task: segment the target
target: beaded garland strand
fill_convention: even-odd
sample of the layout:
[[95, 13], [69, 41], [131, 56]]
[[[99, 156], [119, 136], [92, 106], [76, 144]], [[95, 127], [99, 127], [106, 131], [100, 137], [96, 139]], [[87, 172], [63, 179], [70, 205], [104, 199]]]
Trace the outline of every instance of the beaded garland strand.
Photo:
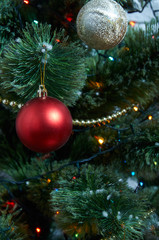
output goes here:
[[[76, 126], [85, 126], [83, 127], [92, 126], [90, 125], [98, 126], [105, 125], [107, 123], [111, 123], [109, 122], [125, 114], [129, 111], [131, 111], [129, 110], [138, 111], [138, 105], [132, 104], [131, 106], [127, 107], [124, 109], [106, 117], [96, 119], [88, 120], [79, 120], [77, 119], [73, 120], [73, 125]], [[13, 108], [17, 108], [21, 109], [23, 105], [24, 104], [18, 104], [14, 101], [10, 101], [7, 99], [2, 99], [0, 96], [0, 103], [11, 106]]]

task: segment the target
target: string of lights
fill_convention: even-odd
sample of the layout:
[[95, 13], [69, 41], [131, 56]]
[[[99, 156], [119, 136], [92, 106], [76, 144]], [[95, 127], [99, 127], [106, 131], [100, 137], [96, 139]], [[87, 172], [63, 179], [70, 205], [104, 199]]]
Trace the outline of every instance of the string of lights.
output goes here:
[[[105, 144], [105, 139], [102, 137], [95, 136], [96, 140], [98, 141], [99, 147], [99, 152], [98, 152], [90, 157], [89, 158], [83, 159], [77, 161], [73, 161], [67, 164], [62, 165], [62, 166], [57, 169], [50, 171], [40, 175], [29, 178], [27, 178], [21, 181], [17, 181], [2, 179], [0, 179], [0, 184], [2, 184], [11, 183], [11, 184], [20, 186], [22, 184], [41, 179], [45, 179], [49, 184], [51, 181], [51, 179], [47, 178], [47, 176], [53, 174], [51, 173], [57, 172], [67, 167], [72, 165], [76, 165], [79, 169], [79, 164], [80, 164], [91, 161], [92, 160], [98, 156], [112, 151], [119, 147], [119, 145], [123, 143], [124, 142], [117, 141], [117, 144], [109, 149], [107, 149], [103, 151], [102, 150], [101, 146]], [[103, 125], [119, 132], [120, 134], [120, 131], [125, 131], [131, 128], [131, 126], [124, 128], [119, 129], [107, 124], [105, 124], [106, 119], [108, 123], [112, 120], [126, 113], [127, 111], [132, 110], [136, 112], [140, 111], [142, 114], [143, 112], [142, 110], [141, 112], [138, 105], [134, 105], [133, 103], [132, 107], [128, 107], [128, 108], [116, 113], [111, 116], [109, 116], [105, 119], [103, 119], [104, 121]], [[16, 107], [20, 108], [24, 105], [20, 104], [16, 105], [18, 104], [16, 102], [12, 101], [11, 102], [8, 100], [0, 98], [0, 102], [6, 105], [10, 105], [12, 107]], [[100, 126], [102, 122], [102, 119], [95, 120], [93, 120], [86, 123], [88, 124], [89, 123], [89, 126], [91, 126], [90, 124], [93, 123], [93, 127], [95, 123], [98, 123], [97, 126]], [[81, 121], [77, 120], [75, 121], [78, 121], [79, 126], [84, 126], [87, 124]], [[150, 114], [147, 119], [152, 120], [152, 116]], [[135, 174], [134, 173], [133, 171], [131, 175]], [[87, 128], [84, 129], [89, 129], [90, 127]], [[133, 135], [133, 130], [132, 133]]]
[[[77, 120], [73, 120], [74, 125], [83, 126], [90, 126], [85, 129], [88, 129], [96, 124], [98, 126], [99, 126], [103, 125], [119, 132], [119, 136], [121, 131], [125, 131], [131, 128], [131, 126], [124, 128], [119, 129], [105, 123], [110, 123], [111, 120], [113, 120], [119, 116], [120, 116], [126, 113], [130, 110], [132, 110], [136, 112], [140, 112], [142, 113], [144, 112], [140, 110], [138, 105], [134, 105], [134, 103], [132, 106], [117, 112], [116, 113], [105, 118], [94, 120], [89, 120], [85, 121], [81, 120], [82, 121]], [[114, 150], [119, 147], [120, 141], [117, 141], [117, 144], [109, 149], [104, 150], [106, 151], [101, 151], [101, 147], [99, 147], [99, 152], [95, 154], [88, 158], [76, 161], [71, 162], [67, 164], [63, 165], [59, 168], [58, 169], [47, 172], [44, 174], [25, 179], [22, 181], [13, 181], [2, 179], [0, 179], [0, 183], [4, 184], [5, 183], [10, 183], [20, 185], [24, 183], [28, 182], [32, 180], [43, 179], [54, 172], [59, 171], [68, 166], [74, 165], [78, 165], [78, 167], [80, 163], [88, 162], [92, 160], [98, 156]], [[24, 105], [22, 104], [18, 104], [14, 101], [8, 101], [10, 100], [0, 98], [0, 103], [3, 103], [4, 105], [8, 105], [14, 108], [14, 107], [18, 107], [19, 109]], [[105, 144], [105, 139], [102, 137], [95, 136], [99, 144], [99, 146], [101, 146]], [[151, 120], [152, 120], [152, 115], [148, 115], [148, 119]], [[132, 130], [132, 134], [134, 134], [133, 132]], [[120, 140], [120, 135], [119, 138]]]
[[[145, 0], [145, 4], [143, 5], [141, 9], [134, 8], [130, 10], [127, 11], [128, 13], [129, 14], [137, 12], [142, 13], [147, 5], [149, 4], [153, 14], [156, 19], [158, 19], [156, 13], [157, 12], [159, 11], [157, 8], [157, 10], [153, 10], [155, 9], [153, 8], [151, 0], [147, 0], [147, 1]], [[66, 22], [68, 22], [71, 28], [73, 28], [76, 32], [76, 28], [73, 23], [73, 15], [68, 13], [66, 16]], [[137, 23], [137, 25], [144, 24], [146, 23], [142, 21], [129, 21], [128, 24], [132, 27], [134, 27]], [[23, 4], [29, 5], [32, 2], [28, 0], [23, 0]], [[112, 61], [116, 60], [113, 57], [109, 56], [107, 58]], [[36, 24], [38, 24], [38, 20], [36, 20], [32, 21]], [[21, 18], [20, 21], [20, 22], [22, 26]], [[58, 17], [60, 17], [59, 15]]]
[[[114, 113], [105, 117], [94, 119], [89, 120], [89, 119], [85, 120], [81, 120], [77, 119], [73, 120], [73, 125], [76, 126], [80, 127], [84, 127], [88, 129], [95, 127], [105, 126], [113, 129], [119, 131], [124, 131], [130, 129], [130, 127], [121, 129], [118, 129], [112, 126], [108, 125], [110, 122], [116, 119], [121, 116], [126, 114], [130, 111], [133, 111], [138, 112], [139, 110], [139, 106], [134, 104], [131, 105], [122, 110]], [[50, 181], [51, 183], [51, 179], [47, 177], [52, 173], [60, 171], [65, 168], [72, 165], [76, 165], [91, 161], [92, 160], [100, 155], [106, 154], [107, 153], [113, 151], [120, 146], [120, 142], [114, 146], [110, 148], [103, 151], [102, 152], [100, 147], [98, 152], [90, 157], [76, 161], [73, 161], [69, 163], [65, 164], [60, 167], [56, 169], [34, 177], [27, 178], [21, 181], [14, 181], [10, 180], [0, 179], [0, 184], [5, 185], [3, 184], [8, 183], [19, 186], [23, 184], [28, 184], [28, 182], [37, 180], [41, 179], [45, 179], [49, 185]], [[10, 107], [15, 108], [21, 109], [23, 105], [24, 104], [19, 104], [15, 101], [10, 101], [7, 99], [0, 98], [0, 103]], [[100, 146], [104, 144], [104, 138], [100, 137], [97, 137], [97, 140]], [[38, 227], [36, 229], [37, 236], [39, 236], [41, 229], [42, 228]], [[144, 218], [146, 218], [155, 210], [150, 210]], [[135, 26], [136, 22], [131, 21], [132, 25], [129, 21], [129, 23], [132, 27]], [[114, 61], [115, 60], [113, 57], [109, 56], [108, 57], [110, 61]], [[24, 0], [25, 5], [26, 4], [30, 4], [28, 0]], [[150, 114], [147, 119], [152, 120], [152, 116]], [[38, 20], [34, 20], [34, 24], [38, 24]], [[114, 239], [117, 237], [113, 236], [108, 239]], [[74, 131], [80, 131], [79, 129], [75, 129]], [[138, 224], [141, 225], [141, 223], [139, 220]], [[76, 179], [75, 175], [72, 179]], [[58, 210], [55, 214], [59, 214]], [[76, 234], [75, 237], [78, 237], [78, 234]], [[106, 240], [106, 238], [102, 239]], [[137, 24], [139, 24], [138, 21]]]
[[[113, 151], [121, 146], [121, 144], [125, 143], [130, 140], [128, 139], [132, 137], [130, 135], [129, 138], [124, 140], [125, 141], [117, 141], [115, 145], [103, 151], [102, 150], [102, 146], [106, 145], [105, 144], [105, 140], [104, 138], [99, 136], [95, 136], [96, 139], [99, 145], [99, 151], [91, 156], [87, 158], [82, 159], [75, 161], [70, 162], [61, 166], [58, 168], [39, 175], [24, 179], [25, 180], [20, 181], [8, 180], [4, 179], [0, 179], [0, 184], [10, 183], [14, 185], [18, 185], [19, 186], [25, 183], [27, 184], [31, 181], [39, 180], [40, 179], [45, 179], [49, 184], [51, 181], [52, 180], [46, 177], [48, 176], [55, 172], [58, 172], [67, 167], [74, 165], [76, 165], [79, 170], [79, 164], [89, 162], [99, 156]], [[135, 188], [136, 193], [138, 190], [138, 188], [143, 186], [143, 182], [140, 182], [137, 188], [136, 190]], [[135, 172], [131, 172], [131, 175], [134, 176], [135, 174]], [[120, 130], [124, 130], [123, 131], [131, 128], [130, 127], [128, 128], [122, 129]], [[132, 135], [134, 135], [133, 131], [132, 130]], [[114, 129], [117, 130], [120, 132], [119, 129]]]
[[[129, 127], [123, 128], [117, 128], [113, 126], [106, 124], [100, 126], [104, 126], [113, 130], [123, 132], [121, 131], [125, 131], [131, 128], [131, 124]], [[93, 124], [92, 126], [85, 128], [87, 127], [80, 129], [73, 129], [73, 132], [83, 132], [88, 130], [94, 127]]]
[[[81, 164], [79, 163], [85, 163], [90, 161], [97, 157], [97, 156], [102, 155], [115, 150], [115, 149], [119, 147], [120, 144], [118, 144], [110, 148], [103, 151], [102, 152], [100, 147], [99, 149], [101, 150], [95, 154], [88, 158], [83, 159], [75, 161], [73, 161], [63, 165], [60, 167], [54, 170], [49, 171], [43, 174], [28, 178], [25, 179], [21, 181], [8, 180], [4, 179], [0, 179], [0, 184], [9, 183], [15, 185], [19, 185], [17, 186], [24, 184], [24, 183], [28, 184], [28, 182], [40, 179], [46, 179], [48, 175], [51, 175], [52, 173], [60, 171], [65, 168], [69, 166]], [[51, 182], [50, 179], [47, 179], [48, 184], [49, 183]]]

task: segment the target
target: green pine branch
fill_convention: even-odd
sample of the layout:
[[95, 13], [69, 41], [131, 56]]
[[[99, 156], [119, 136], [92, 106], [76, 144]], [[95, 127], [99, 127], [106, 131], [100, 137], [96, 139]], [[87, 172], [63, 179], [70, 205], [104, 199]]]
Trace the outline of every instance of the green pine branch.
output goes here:
[[77, 42], [69, 42], [62, 31], [58, 33], [55, 31], [52, 37], [51, 30], [51, 26], [46, 24], [37, 26], [36, 24], [32, 24], [32, 26], [28, 25], [23, 31], [23, 38], [17, 42], [13, 41], [6, 50], [3, 58], [1, 58], [1, 65], [2, 75], [0, 80], [2, 89], [1, 94], [9, 97], [16, 98], [18, 102], [26, 101], [36, 96], [37, 91], [40, 84], [40, 65], [44, 70], [44, 63], [46, 62], [45, 84], [50, 96], [55, 97], [62, 101], [67, 105], [73, 105], [78, 98], [81, 90], [85, 83], [86, 76], [84, 51]]
[[18, 14], [17, 5], [19, 4], [14, 1], [6, 0], [1, 0], [0, 3], [0, 54], [2, 53], [4, 49], [10, 41], [12, 39], [18, 36], [18, 32], [20, 27], [20, 23]]
[[61, 177], [59, 181], [57, 181], [60, 186], [58, 192], [52, 192], [52, 203], [55, 210], [59, 211], [59, 213], [56, 217], [57, 225], [61, 228], [69, 235], [73, 237], [78, 235], [77, 239], [88, 239], [94, 236], [101, 236], [101, 240], [103, 238], [114, 237], [119, 240], [123, 240], [125, 235], [125, 240], [142, 239], [144, 227], [144, 218], [146, 216], [146, 201], [140, 195], [133, 192], [127, 187], [123, 180], [119, 179], [115, 174], [110, 172], [103, 167], [91, 166], [87, 167], [82, 165], [81, 173], [79, 178], [73, 179], [72, 176], [76, 176], [76, 170], [74, 169], [65, 175]]
[[16, 214], [10, 214], [6, 212], [8, 211], [3, 211], [2, 213], [1, 211], [0, 222], [0, 239], [3, 240], [25, 240], [25, 235], [24, 235], [18, 231], [18, 229], [13, 220], [13, 218], [14, 218]]
[[[88, 114], [94, 118], [105, 116], [110, 111], [114, 110], [114, 106], [124, 107], [125, 105], [136, 102], [142, 105], [149, 104], [154, 98], [158, 96], [158, 80], [159, 76], [158, 72], [159, 46], [159, 40], [158, 38], [159, 34], [156, 21], [152, 20], [146, 27], [145, 31], [139, 28], [129, 28], [123, 42], [117, 47], [108, 51], [99, 51], [95, 55], [95, 52], [90, 53], [87, 59], [88, 73], [88, 78], [86, 87], [85, 87], [79, 100], [76, 105], [76, 109], [74, 109], [74, 115], [77, 118], [88, 118]], [[109, 59], [110, 55], [114, 60]], [[80, 114], [82, 111], [82, 117]]]

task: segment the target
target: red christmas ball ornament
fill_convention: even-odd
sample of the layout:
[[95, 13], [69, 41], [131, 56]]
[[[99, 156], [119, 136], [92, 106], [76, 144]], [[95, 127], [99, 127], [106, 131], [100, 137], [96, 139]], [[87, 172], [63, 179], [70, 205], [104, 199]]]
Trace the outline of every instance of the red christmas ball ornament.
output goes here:
[[70, 113], [67, 107], [60, 101], [58, 99], [46, 96], [42, 96], [33, 99], [27, 102], [18, 113], [16, 121], [16, 128], [17, 134], [19, 138], [24, 145], [31, 150], [36, 152], [47, 153], [58, 149], [64, 145], [70, 137], [72, 130], [72, 118]]

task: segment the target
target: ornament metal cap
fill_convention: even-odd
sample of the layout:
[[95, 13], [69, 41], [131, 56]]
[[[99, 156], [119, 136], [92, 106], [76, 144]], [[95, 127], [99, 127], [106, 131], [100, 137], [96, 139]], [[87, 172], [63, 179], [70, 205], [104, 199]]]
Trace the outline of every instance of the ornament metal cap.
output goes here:
[[47, 97], [48, 93], [47, 92], [47, 88], [46, 90], [45, 85], [39, 85], [39, 88], [37, 92], [37, 96], [40, 97]]

